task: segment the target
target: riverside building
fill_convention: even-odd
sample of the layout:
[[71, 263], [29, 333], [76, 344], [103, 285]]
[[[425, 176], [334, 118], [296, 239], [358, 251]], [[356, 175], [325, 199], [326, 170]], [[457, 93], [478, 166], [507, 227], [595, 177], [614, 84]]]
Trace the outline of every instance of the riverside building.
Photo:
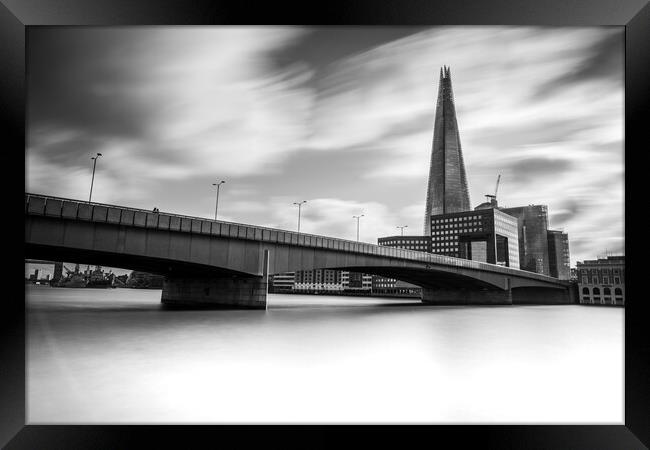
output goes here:
[[594, 260], [587, 260], [583, 262], [577, 262], [576, 270], [578, 279], [578, 286], [579, 302], [582, 304], [599, 305], [610, 305], [624, 306], [625, 302], [625, 260], [624, 256], [609, 256], [606, 258], [601, 258]]
[[271, 275], [270, 285], [271, 287], [270, 291], [273, 293], [279, 293], [292, 291], [294, 287], [295, 279], [295, 272], [286, 272], [283, 273]]
[[293, 287], [294, 291], [298, 292], [302, 291], [315, 292], [328, 292], [341, 291], [343, 288], [341, 273], [342, 272], [338, 270], [318, 269], [295, 272], [295, 281]]

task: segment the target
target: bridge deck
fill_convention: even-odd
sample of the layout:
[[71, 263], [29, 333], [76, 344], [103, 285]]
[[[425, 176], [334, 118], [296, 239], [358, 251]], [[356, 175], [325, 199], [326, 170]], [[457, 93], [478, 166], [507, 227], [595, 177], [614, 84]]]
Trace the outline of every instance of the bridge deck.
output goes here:
[[366, 255], [375, 255], [435, 265], [444, 265], [521, 277], [559, 284], [566, 284], [555, 278], [534, 273], [491, 264], [412, 250], [381, 246], [360, 242], [258, 226], [195, 217], [163, 212], [155, 213], [149, 210], [35, 194], [25, 193], [25, 214], [75, 220], [108, 223], [118, 225], [191, 233], [305, 247], [330, 249]]

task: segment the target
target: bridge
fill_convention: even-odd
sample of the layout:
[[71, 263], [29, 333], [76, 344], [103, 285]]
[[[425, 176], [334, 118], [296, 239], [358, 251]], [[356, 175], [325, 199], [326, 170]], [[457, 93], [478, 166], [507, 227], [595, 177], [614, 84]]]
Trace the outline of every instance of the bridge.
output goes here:
[[86, 264], [123, 268], [160, 274], [165, 276], [161, 300], [165, 304], [265, 308], [269, 274], [302, 270], [323, 269], [347, 270], [399, 279], [422, 287], [422, 301], [431, 304], [554, 304], [569, 303], [569, 283], [548, 276], [491, 264], [434, 254], [283, 230], [98, 203], [25, 193], [25, 258], [54, 261], [73, 261]]

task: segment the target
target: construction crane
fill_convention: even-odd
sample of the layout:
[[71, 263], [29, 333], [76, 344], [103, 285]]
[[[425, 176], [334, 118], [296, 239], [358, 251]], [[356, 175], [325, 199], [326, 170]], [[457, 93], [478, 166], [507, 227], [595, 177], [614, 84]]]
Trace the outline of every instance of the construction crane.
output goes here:
[[497, 179], [496, 184], [495, 190], [493, 195], [487, 194], [484, 196], [487, 197], [492, 203], [492, 201], [496, 202], [497, 194], [500, 181], [501, 174], [499, 174]]

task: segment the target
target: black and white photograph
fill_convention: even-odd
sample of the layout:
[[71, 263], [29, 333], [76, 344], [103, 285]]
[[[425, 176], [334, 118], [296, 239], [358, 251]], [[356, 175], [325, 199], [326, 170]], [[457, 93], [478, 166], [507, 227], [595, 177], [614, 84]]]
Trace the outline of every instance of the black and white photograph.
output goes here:
[[625, 325], [626, 291], [625, 220], [625, 31], [623, 26], [336, 26], [214, 25], [208, 26], [49, 26], [29, 28], [26, 50], [25, 223], [25, 404], [27, 424], [481, 424], [624, 424]]

